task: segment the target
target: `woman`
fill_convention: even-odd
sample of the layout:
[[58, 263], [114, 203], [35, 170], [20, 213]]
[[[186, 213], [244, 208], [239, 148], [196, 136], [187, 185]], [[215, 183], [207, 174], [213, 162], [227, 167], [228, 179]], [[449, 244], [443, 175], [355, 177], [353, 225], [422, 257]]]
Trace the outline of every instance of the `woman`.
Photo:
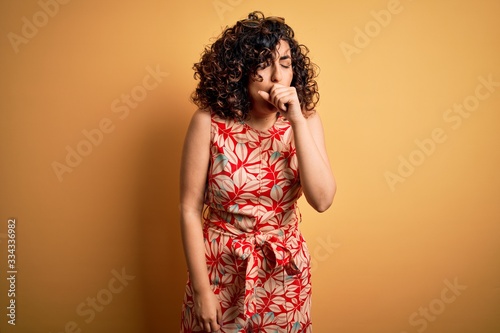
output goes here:
[[307, 55], [308, 49], [295, 40], [293, 31], [282, 18], [266, 17], [260, 12], [253, 12], [245, 19], [226, 29], [218, 39], [203, 52], [200, 62], [194, 65], [195, 75], [200, 80], [192, 99], [199, 108], [192, 117], [185, 139], [181, 170], [181, 229], [189, 276], [182, 311], [181, 332], [311, 332], [310, 301], [310, 256], [298, 226], [300, 218], [296, 202], [303, 192], [310, 206], [322, 213], [331, 205], [336, 189], [325, 147], [321, 120], [314, 108], [319, 98], [313, 65]]

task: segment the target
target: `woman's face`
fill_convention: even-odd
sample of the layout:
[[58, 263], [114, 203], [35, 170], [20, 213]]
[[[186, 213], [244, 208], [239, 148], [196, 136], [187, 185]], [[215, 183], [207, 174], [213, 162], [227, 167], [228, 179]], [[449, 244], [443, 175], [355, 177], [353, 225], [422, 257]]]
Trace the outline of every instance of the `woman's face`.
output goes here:
[[262, 77], [262, 81], [257, 81], [251, 78], [248, 87], [248, 88], [253, 111], [265, 109], [271, 111], [276, 112], [277, 108], [263, 99], [258, 93], [258, 91], [264, 91], [269, 93], [274, 84], [278, 84], [290, 87], [293, 77], [293, 72], [291, 55], [289, 43], [287, 41], [281, 40], [276, 47], [272, 61], [268, 64], [263, 64], [263, 67], [257, 70], [257, 74]]

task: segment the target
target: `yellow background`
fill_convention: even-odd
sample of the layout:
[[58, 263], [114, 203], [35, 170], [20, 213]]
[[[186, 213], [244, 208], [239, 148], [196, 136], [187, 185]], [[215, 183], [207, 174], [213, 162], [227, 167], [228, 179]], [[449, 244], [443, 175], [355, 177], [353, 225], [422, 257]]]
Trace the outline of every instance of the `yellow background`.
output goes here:
[[[191, 68], [205, 46], [227, 26], [257, 9], [268, 15], [283, 16], [296, 32], [298, 40], [310, 47], [312, 60], [321, 67], [319, 111], [323, 118], [329, 154], [339, 186], [333, 206], [323, 214], [316, 213], [301, 199], [302, 228], [313, 256], [313, 321], [316, 333], [500, 332], [500, 87], [481, 87], [480, 77], [500, 83], [500, 2], [495, 0], [467, 1], [400, 0], [324, 1], [203, 0], [167, 1], [67, 1], [44, 18], [40, 2], [7, 0], [0, 3], [0, 116], [0, 219], [1, 278], [0, 287], [0, 331], [5, 332], [177, 332], [186, 273], [179, 234], [178, 197], [179, 160], [184, 133], [194, 108], [188, 98], [195, 85]], [[16, 326], [7, 325], [7, 219], [16, 218], [17, 251]], [[128, 93], [140, 94], [145, 77], [151, 89], [128, 114], [114, 112], [112, 104]], [[75, 150], [79, 146], [88, 153], [72, 171], [57, 175], [52, 164], [66, 164], [67, 146]], [[95, 130], [105, 118], [113, 127], [96, 145], [86, 146], [83, 131]], [[474, 100], [477, 88], [482, 96], [474, 110], [459, 117], [449, 109]], [[11, 43], [13, 33], [21, 37], [25, 23], [38, 21], [38, 31], [19, 44]], [[98, 296], [107, 303], [94, 316], [77, 314], [77, 309], [92, 309], [86, 302]], [[130, 280], [114, 294], [120, 284], [113, 274], [124, 270]], [[441, 143], [429, 144], [434, 129], [441, 130]], [[148, 69], [163, 72], [157, 82], [148, 78]], [[392, 186], [386, 179], [388, 172], [400, 177]], [[345, 54], [340, 46], [357, 47], [356, 53]], [[414, 141], [427, 142], [427, 156]], [[399, 166], [411, 158], [417, 167]], [[376, 13], [393, 10], [390, 18]], [[368, 28], [368, 38], [359, 34]]]

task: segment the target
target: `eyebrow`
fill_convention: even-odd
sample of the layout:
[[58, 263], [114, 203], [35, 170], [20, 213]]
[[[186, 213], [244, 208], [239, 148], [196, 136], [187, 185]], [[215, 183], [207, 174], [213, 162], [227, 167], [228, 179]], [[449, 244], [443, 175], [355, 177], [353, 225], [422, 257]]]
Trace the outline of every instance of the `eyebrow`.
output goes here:
[[[291, 49], [289, 48], [285, 50], [286, 51], [282, 53], [285, 55], [280, 56], [279, 61], [284, 60], [291, 59], [291, 55], [289, 54], [291, 51]], [[275, 51], [275, 55], [274, 53], [273, 57], [273, 59], [276, 54], [280, 54], [279, 46]]]

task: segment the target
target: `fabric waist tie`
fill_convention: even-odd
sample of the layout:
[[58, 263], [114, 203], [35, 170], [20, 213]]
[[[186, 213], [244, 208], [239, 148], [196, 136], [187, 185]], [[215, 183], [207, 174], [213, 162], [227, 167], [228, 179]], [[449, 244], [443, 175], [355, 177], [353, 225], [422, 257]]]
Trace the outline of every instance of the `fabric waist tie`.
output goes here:
[[257, 232], [249, 235], [241, 235], [233, 239], [230, 247], [235, 256], [245, 260], [246, 269], [245, 284], [245, 290], [244, 309], [248, 319], [256, 312], [256, 294], [255, 290], [258, 277], [258, 268], [257, 261], [255, 257], [257, 248], [261, 248], [269, 268], [272, 270], [278, 266], [282, 266], [288, 275], [295, 275], [300, 273], [292, 258], [291, 253], [286, 247], [281, 239], [275, 235]]
[[[227, 244], [234, 256], [243, 260], [245, 267], [245, 295], [243, 305], [244, 308], [242, 312], [249, 318], [256, 312], [256, 295], [255, 290], [257, 286], [259, 265], [256, 259], [257, 251], [261, 249], [269, 271], [281, 266], [288, 275], [298, 275], [300, 271], [294, 261], [291, 253], [283, 241], [283, 237], [274, 233], [275, 232], [284, 231], [281, 229], [277, 229], [270, 232], [262, 232], [258, 231], [248, 232], [244, 232], [222, 221], [218, 221], [210, 220], [205, 227], [229, 237]], [[296, 225], [286, 231], [294, 233]]]

